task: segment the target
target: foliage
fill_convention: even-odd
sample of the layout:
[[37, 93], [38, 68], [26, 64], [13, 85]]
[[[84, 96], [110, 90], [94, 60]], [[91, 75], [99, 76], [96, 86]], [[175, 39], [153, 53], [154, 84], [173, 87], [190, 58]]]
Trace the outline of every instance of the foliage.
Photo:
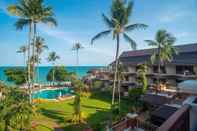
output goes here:
[[116, 39], [116, 48], [115, 67], [115, 71], [113, 88], [112, 99], [112, 105], [114, 104], [115, 98], [115, 91], [117, 87], [116, 83], [117, 81], [118, 60], [119, 56], [120, 41], [120, 37], [123, 37], [131, 46], [131, 48], [135, 50], [137, 45], [135, 41], [128, 35], [128, 32], [130, 32], [137, 29], [143, 29], [147, 27], [147, 25], [139, 23], [133, 24], [129, 24], [129, 21], [132, 14], [133, 7], [133, 3], [132, 1], [126, 2], [122, 0], [113, 0], [111, 8], [110, 17], [110, 18], [104, 14], [102, 15], [103, 19], [108, 28], [108, 29], [105, 30], [99, 33], [92, 38], [91, 43], [92, 45], [95, 40], [96, 40], [107, 35], [112, 34], [113, 39]]
[[85, 123], [85, 117], [86, 119], [85, 115], [81, 110], [81, 99], [80, 94], [76, 94], [75, 97], [73, 105], [74, 105], [73, 108], [74, 106], [74, 111], [72, 121], [72, 123], [77, 124], [81, 123]]
[[147, 72], [147, 65], [146, 64], [143, 64], [139, 65], [139, 67], [137, 71], [138, 80], [138, 84], [139, 82], [141, 84], [142, 82], [143, 88], [143, 93], [145, 93], [148, 87], [148, 81], [146, 76]]
[[132, 101], [133, 105], [133, 109], [131, 109], [135, 112], [138, 112], [141, 107], [142, 107], [142, 102], [141, 104], [140, 98], [143, 93], [143, 89], [141, 88], [132, 88], [134, 89], [130, 89], [129, 92], [129, 99], [131, 103]]
[[27, 73], [26, 69], [21, 68], [17, 67], [19, 68], [11, 68], [4, 70], [5, 75], [7, 76], [7, 80], [11, 82], [13, 82], [17, 85], [20, 85], [26, 83], [26, 79]]
[[53, 65], [55, 61], [61, 58], [55, 53], [57, 52], [50, 52], [48, 58], [47, 59], [50, 63], [51, 61]]
[[54, 66], [56, 67], [52, 67], [47, 75], [47, 81], [53, 81], [53, 74], [54, 76], [54, 81], [59, 82], [63, 82], [69, 80], [70, 77], [68, 76], [70, 76], [68, 72], [66, 70], [64, 66]]
[[94, 88], [98, 89], [102, 87], [103, 83], [102, 85], [102, 81], [96, 80], [94, 81], [93, 82], [93, 88]]
[[162, 62], [160, 63], [164, 64], [164, 62], [168, 62], [172, 61], [173, 57], [173, 55], [178, 53], [173, 45], [174, 45], [174, 44], [176, 40], [176, 38], [165, 30], [158, 30], [158, 32], [157, 32], [155, 37], [155, 41], [153, 40], [146, 40], [146, 41], [149, 45], [150, 46], [155, 47], [159, 50], [155, 50], [155, 51], [151, 57], [151, 61], [154, 63], [155, 62]]
[[22, 130], [26, 131], [26, 130], [31, 128], [31, 122], [33, 114], [32, 106], [29, 103], [28, 98], [28, 94], [25, 94], [27, 93], [23, 91], [15, 88], [14, 89], [10, 88], [8, 88], [6, 94], [4, 98], [0, 100], [0, 120], [3, 125], [3, 127], [5, 131], [14, 130]]

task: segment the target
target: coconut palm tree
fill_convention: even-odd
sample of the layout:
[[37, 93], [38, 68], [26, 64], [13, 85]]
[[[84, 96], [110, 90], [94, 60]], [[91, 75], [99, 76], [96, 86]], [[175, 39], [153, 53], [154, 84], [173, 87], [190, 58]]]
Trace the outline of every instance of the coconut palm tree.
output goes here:
[[27, 50], [27, 46], [21, 46], [17, 52], [18, 53], [22, 53], [23, 55], [24, 64], [26, 67], [26, 55], [28, 48]]
[[[51, 7], [44, 4], [44, 0], [20, 0], [18, 4], [14, 5], [10, 5], [8, 8], [8, 11], [12, 14], [19, 17], [19, 18], [15, 25], [17, 29], [22, 30], [25, 26], [29, 26], [29, 32], [28, 57], [28, 76], [29, 86], [30, 88], [31, 78], [31, 72], [34, 72], [34, 65], [35, 62], [33, 58], [33, 62], [32, 69], [31, 68], [30, 62], [31, 56], [30, 57], [31, 53], [30, 49], [31, 47], [31, 42], [32, 44], [32, 56], [35, 57], [35, 46], [37, 27], [37, 23], [42, 23], [50, 25], [57, 25], [57, 23], [55, 19], [53, 17], [53, 11]], [[33, 74], [33, 83], [34, 81], [34, 73]]]
[[72, 48], [73, 51], [76, 51], [76, 70], [79, 64], [79, 50], [85, 48], [79, 43], [75, 43]]
[[36, 54], [38, 61], [36, 62], [37, 64], [37, 80], [39, 83], [39, 64], [41, 59], [40, 56], [46, 48], [47, 50], [48, 48], [47, 44], [46, 46], [45, 43], [45, 42], [43, 38], [38, 36], [37, 38], [36, 36], [36, 43], [35, 41], [36, 45], [35, 43], [36, 50]]
[[[37, 52], [35, 52], [37, 35], [37, 24], [42, 23], [42, 24], [46, 24], [52, 26], [57, 26], [57, 23], [54, 17], [54, 15], [52, 7], [44, 4], [44, 0], [30, 0], [32, 1], [31, 3], [33, 8], [32, 9], [33, 13], [34, 11], [33, 20], [33, 30], [34, 28], [33, 37], [32, 54], [34, 57], [36, 53]], [[35, 70], [35, 63], [36, 63], [34, 60], [33, 65], [33, 73]], [[33, 79], [34, 81], [34, 78]]]
[[110, 18], [108, 17], [104, 14], [102, 15], [104, 23], [107, 25], [108, 29], [101, 32], [96, 35], [92, 38], [91, 43], [93, 44], [94, 41], [98, 39], [111, 33], [112, 33], [113, 39], [114, 41], [116, 38], [116, 47], [115, 66], [115, 71], [113, 89], [112, 101], [112, 105], [114, 104], [115, 92], [117, 81], [117, 75], [118, 63], [119, 53], [120, 39], [121, 35], [127, 42], [129, 42], [132, 48], [132, 49], [136, 49], [137, 44], [136, 43], [127, 33], [137, 29], [143, 29], [147, 27], [147, 25], [138, 23], [134, 24], [129, 24], [129, 20], [131, 15], [132, 15], [133, 6], [133, 2], [131, 1], [128, 2], [128, 3], [122, 0], [113, 0], [113, 2], [112, 4]]
[[[52, 63], [53, 67], [55, 66], [56, 59], [57, 60], [61, 58], [55, 53], [57, 52], [52, 52], [50, 53], [49, 54], [49, 55], [47, 59], [48, 61]], [[55, 69], [53, 69], [53, 82], [54, 82], [55, 78], [54, 76], [55, 74]], [[54, 83], [53, 83], [53, 84], [54, 84]]]
[[121, 89], [121, 81], [124, 81], [125, 79], [125, 75], [123, 73], [124, 69], [123, 65], [119, 60], [118, 67], [117, 78], [118, 76], [117, 80], [118, 78], [118, 98], [119, 102], [118, 100], [119, 108], [119, 113], [121, 110], [121, 100], [120, 96], [122, 95], [120, 95]]
[[[152, 64], [154, 64], [156, 63], [158, 67], [158, 70], [157, 85], [158, 83], [157, 87], [159, 86], [160, 82], [161, 66], [162, 65], [166, 63], [164, 62], [169, 62], [173, 60], [173, 55], [178, 53], [173, 45], [174, 45], [174, 44], [176, 40], [176, 39], [173, 35], [169, 33], [165, 30], [158, 30], [155, 37], [155, 40], [145, 40], [148, 44], [148, 45], [156, 48], [158, 49], [155, 49], [152, 56], [151, 55], [151, 60]], [[157, 89], [156, 89], [157, 91], [159, 90]]]
[[[27, 46], [21, 46], [17, 52], [18, 53], [22, 53], [23, 55], [24, 62], [24, 66], [26, 66], [26, 55], [28, 48], [27, 50]], [[27, 83], [27, 78], [25, 76], [26, 81]], [[25, 67], [24, 68], [25, 70]]]
[[7, 9], [8, 9], [8, 12], [12, 15], [14, 15], [18, 17], [18, 19], [16, 23], [15, 22], [15, 26], [17, 30], [21, 30], [26, 26], [28, 26], [29, 30], [28, 37], [28, 57], [27, 61], [28, 73], [28, 84], [29, 92], [30, 104], [31, 102], [31, 67], [30, 63], [31, 53], [30, 51], [32, 38], [32, 27], [33, 23], [32, 14], [34, 12], [31, 12], [31, 5], [30, 0], [21, 0], [15, 5], [9, 5]]

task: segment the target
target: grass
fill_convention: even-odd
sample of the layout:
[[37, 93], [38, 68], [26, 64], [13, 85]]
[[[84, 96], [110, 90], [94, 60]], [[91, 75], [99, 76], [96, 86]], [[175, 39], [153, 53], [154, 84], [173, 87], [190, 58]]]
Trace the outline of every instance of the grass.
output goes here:
[[[50, 131], [55, 127], [59, 128], [60, 127], [64, 129], [66, 131], [81, 131], [84, 126], [86, 126], [86, 124], [76, 125], [74, 125], [68, 121], [72, 119], [73, 109], [73, 100], [68, 100], [70, 101], [52, 102], [45, 102], [37, 105], [38, 109], [39, 109], [40, 115], [36, 116], [34, 119], [35, 122], [40, 124], [37, 128], [37, 130], [42, 131]], [[111, 97], [107, 94], [98, 94], [98, 93], [93, 95], [89, 98], [82, 97], [81, 100], [81, 109], [83, 113], [84, 111], [86, 118], [87, 116], [87, 124], [91, 126], [91, 127], [95, 127], [109, 119], [110, 111], [109, 113]], [[126, 113], [127, 111], [128, 103], [124, 101], [123, 100], [123, 105], [122, 105], [125, 111]]]

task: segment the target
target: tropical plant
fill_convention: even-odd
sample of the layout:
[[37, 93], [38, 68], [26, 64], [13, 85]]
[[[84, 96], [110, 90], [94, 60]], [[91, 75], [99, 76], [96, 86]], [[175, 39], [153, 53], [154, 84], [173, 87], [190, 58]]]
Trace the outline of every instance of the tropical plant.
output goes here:
[[[57, 52], [52, 52], [50, 53], [49, 54], [49, 55], [47, 59], [48, 61], [52, 63], [53, 67], [55, 66], [56, 59], [57, 60], [61, 58], [55, 53]], [[55, 78], [54, 74], [55, 76], [55, 71], [54, 69], [52, 75], [53, 73], [52, 77], [53, 76], [52, 78], [53, 82], [54, 82]], [[54, 84], [54, 83], [53, 83], [53, 84]]]
[[21, 46], [17, 52], [18, 53], [22, 53], [23, 54], [24, 64], [26, 67], [26, 54], [28, 49], [27, 46]]
[[17, 23], [16, 21], [15, 26], [17, 30], [21, 30], [26, 26], [28, 25], [29, 29], [28, 44], [28, 57], [27, 61], [28, 75], [28, 85], [29, 91], [30, 97], [29, 95], [30, 101], [31, 104], [31, 78], [30, 74], [31, 70], [30, 59], [31, 52], [30, 52], [32, 36], [32, 23], [33, 25], [32, 13], [30, 7], [31, 7], [30, 0], [20, 0], [16, 5], [12, 5], [14, 4], [8, 6], [8, 8], [7, 8], [10, 14], [13, 15], [17, 16], [18, 18]]
[[[176, 38], [165, 30], [158, 30], [155, 37], [155, 40], [145, 40], [148, 44], [148, 45], [156, 48], [158, 49], [155, 49], [152, 56], [151, 55], [151, 60], [152, 64], [158, 64], [158, 71], [157, 84], [158, 84], [157, 88], [159, 88], [158, 87], [160, 83], [161, 66], [162, 65], [166, 63], [164, 62], [169, 62], [173, 60], [173, 55], [178, 53], [173, 45], [174, 45], [174, 44], [176, 40]], [[158, 89], [155, 90], [159, 91], [158, 90]]]
[[76, 51], [76, 68], [77, 70], [77, 66], [79, 65], [79, 50], [80, 50], [84, 48], [80, 43], [75, 43], [72, 48], [73, 51]]
[[[57, 26], [57, 23], [54, 17], [53, 17], [54, 15], [52, 7], [44, 4], [44, 0], [30, 0], [32, 5], [30, 6], [32, 6], [31, 11], [34, 12], [33, 15], [33, 30], [34, 28], [33, 37], [33, 41], [32, 52], [32, 56], [35, 57], [36, 40], [37, 38], [37, 24], [39, 23], [46, 24], [52, 26]], [[33, 61], [33, 73], [35, 70], [35, 63], [37, 62]], [[34, 81], [34, 76], [33, 79]]]
[[73, 105], [74, 105], [73, 108], [74, 106], [74, 111], [73, 115], [72, 122], [76, 124], [83, 123], [85, 122], [85, 116], [83, 112], [81, 110], [81, 100], [80, 96], [81, 98], [80, 94], [76, 94], [75, 97]]
[[41, 37], [36, 37], [36, 43], [35, 41], [36, 45], [35, 43], [36, 51], [36, 55], [34, 56], [37, 56], [38, 61], [36, 62], [37, 64], [37, 80], [39, 83], [39, 66], [41, 59], [40, 57], [44, 50], [49, 48], [47, 47], [49, 46], [45, 45], [45, 42], [43, 38]]
[[7, 77], [7, 81], [13, 82], [17, 85], [21, 85], [26, 83], [26, 81], [27, 71], [22, 68], [18, 68], [20, 67], [16, 68], [9, 68], [5, 70], [4, 71], [4, 72]]
[[[53, 11], [51, 7], [49, 6], [44, 5], [44, 0], [19, 0], [18, 4], [8, 6], [8, 10], [10, 13], [11, 14], [16, 16], [19, 17], [19, 18], [15, 25], [17, 29], [21, 30], [26, 26], [28, 25], [29, 27], [29, 33], [28, 52], [28, 84], [30, 92], [31, 95], [31, 82], [33, 80], [34, 83], [34, 66], [35, 60], [34, 58], [33, 60], [32, 69], [30, 64], [31, 54], [30, 47], [31, 49], [31, 42], [32, 44], [32, 56], [35, 57], [35, 46], [37, 27], [37, 23], [43, 23], [53, 25], [57, 25], [57, 23], [53, 17]], [[33, 75], [32, 80], [31, 79], [31, 72], [33, 72]], [[29, 97], [31, 98], [31, 96]], [[30, 100], [31, 103], [31, 99]]]
[[133, 88], [129, 90], [129, 100], [132, 104], [133, 108], [132, 106], [132, 109], [134, 112], [138, 112], [139, 110], [142, 106], [142, 101], [141, 103], [140, 98], [143, 93], [143, 89], [141, 88]]
[[148, 69], [146, 64], [145, 64], [138, 65], [139, 69], [138, 67], [137, 73], [138, 79], [138, 83], [142, 84], [143, 86], [143, 93], [145, 93], [147, 89], [148, 85], [148, 81], [146, 76], [147, 72]]
[[5, 125], [1, 128], [5, 131], [15, 130], [19, 130], [23, 131], [28, 130], [31, 128], [31, 119], [34, 113], [33, 114], [32, 106], [29, 104], [28, 99], [28, 94], [27, 94], [23, 91], [16, 88], [12, 89], [13, 88], [8, 88], [4, 99], [0, 100], [0, 120], [2, 124], [4, 124]]
[[49, 81], [64, 82], [68, 80], [70, 80], [71, 75], [70, 77], [70, 75], [66, 70], [64, 66], [56, 66], [52, 68], [51, 68], [48, 74], [47, 75], [47, 80]]
[[112, 101], [112, 105], [114, 104], [115, 94], [116, 87], [117, 81], [118, 63], [119, 55], [120, 37], [123, 36], [124, 39], [128, 42], [129, 42], [132, 48], [132, 49], [136, 49], [137, 44], [136, 43], [127, 33], [132, 31], [136, 29], [143, 29], [147, 27], [147, 25], [143, 24], [138, 24], [140, 23], [134, 24], [129, 24], [129, 19], [132, 14], [133, 7], [133, 3], [134, 2], [130, 1], [128, 3], [122, 0], [113, 0], [112, 6], [111, 9], [111, 15], [109, 19], [104, 13], [102, 16], [104, 21], [108, 28], [108, 29], [99, 33], [95, 36], [92, 38], [91, 43], [92, 45], [95, 40], [96, 40], [111, 33], [112, 33], [113, 39], [113, 40], [116, 39], [116, 48], [115, 67], [115, 71], [113, 88]]

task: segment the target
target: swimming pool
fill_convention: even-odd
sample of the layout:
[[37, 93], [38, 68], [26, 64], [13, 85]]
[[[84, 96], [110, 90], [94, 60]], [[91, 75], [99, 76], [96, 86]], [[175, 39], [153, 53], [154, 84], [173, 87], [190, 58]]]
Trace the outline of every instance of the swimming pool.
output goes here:
[[64, 88], [50, 89], [43, 90], [37, 91], [32, 94], [32, 98], [35, 99], [40, 99], [38, 98], [45, 99], [58, 99], [56, 98], [61, 97], [67, 95], [71, 95], [73, 94], [73, 90], [71, 88], [65, 87]]

